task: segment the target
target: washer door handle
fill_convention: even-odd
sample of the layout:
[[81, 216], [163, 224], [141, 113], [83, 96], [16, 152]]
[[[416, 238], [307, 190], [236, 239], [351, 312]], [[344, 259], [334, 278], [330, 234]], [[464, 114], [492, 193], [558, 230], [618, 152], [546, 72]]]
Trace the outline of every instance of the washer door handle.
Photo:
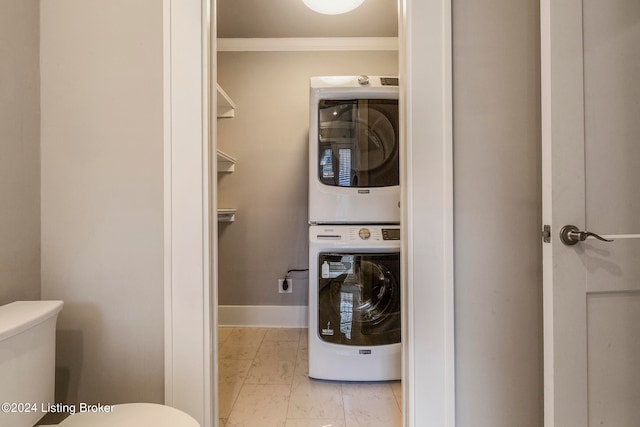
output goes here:
[[587, 231], [580, 231], [579, 228], [574, 225], [565, 225], [560, 231], [560, 238], [563, 243], [570, 246], [586, 240], [589, 237], [593, 237], [599, 240], [607, 242], [613, 242], [614, 240], [607, 239], [602, 237], [595, 233]]

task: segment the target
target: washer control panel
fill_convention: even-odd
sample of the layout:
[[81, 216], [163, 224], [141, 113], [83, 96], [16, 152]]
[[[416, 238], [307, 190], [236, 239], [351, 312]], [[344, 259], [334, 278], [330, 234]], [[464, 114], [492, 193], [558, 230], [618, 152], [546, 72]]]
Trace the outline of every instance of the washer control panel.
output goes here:
[[400, 226], [394, 226], [392, 225], [386, 226], [363, 225], [359, 226], [335, 225], [337, 226], [317, 226], [313, 227], [314, 231], [311, 237], [317, 240], [322, 241], [363, 242], [396, 241], [400, 241]]

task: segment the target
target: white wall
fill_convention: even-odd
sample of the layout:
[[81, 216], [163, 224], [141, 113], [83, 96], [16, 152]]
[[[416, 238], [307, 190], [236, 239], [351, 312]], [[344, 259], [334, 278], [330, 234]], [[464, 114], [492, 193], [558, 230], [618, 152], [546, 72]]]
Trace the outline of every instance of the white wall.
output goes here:
[[41, 3], [42, 191], [42, 298], [65, 300], [65, 305], [58, 322], [58, 398], [66, 402], [100, 402], [105, 404], [129, 401], [163, 402], [163, 157], [162, 2], [151, 0], [48, 0]]
[[308, 305], [308, 272], [291, 273], [294, 284], [292, 294], [278, 294], [277, 281], [290, 269], [308, 268], [308, 176], [309, 80], [312, 75], [398, 75], [398, 57], [395, 51], [341, 52], [219, 52], [218, 57], [218, 81], [237, 105], [236, 118], [218, 120], [218, 147], [237, 159], [236, 171], [230, 174], [218, 174], [218, 207], [237, 207], [236, 222], [219, 224], [219, 252], [218, 291], [220, 305]]
[[2, 0], [0, 4], [0, 51], [2, 56], [0, 60], [0, 305], [17, 300], [32, 300], [40, 298], [40, 95], [39, 68], [39, 0]]
[[455, 222], [455, 274], [457, 426], [480, 427], [541, 426], [542, 422], [541, 208], [540, 129], [539, 1], [535, 0], [492, 0], [485, 3], [453, 1], [454, 184]]

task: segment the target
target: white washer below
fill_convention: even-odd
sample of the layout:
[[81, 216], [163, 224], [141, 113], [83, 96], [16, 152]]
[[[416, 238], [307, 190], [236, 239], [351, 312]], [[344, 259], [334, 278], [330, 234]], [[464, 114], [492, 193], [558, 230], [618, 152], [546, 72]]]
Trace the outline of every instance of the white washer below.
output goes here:
[[201, 427], [199, 423], [189, 415], [175, 408], [159, 404], [145, 403], [130, 403], [126, 404], [113, 405], [113, 412], [90, 412], [76, 413], [71, 415], [55, 427], [137, 427], [142, 426], [165, 427]]
[[310, 227], [309, 296], [309, 377], [319, 379], [346, 381], [374, 381], [397, 380], [401, 378], [401, 350], [400, 229], [400, 225], [327, 225]]

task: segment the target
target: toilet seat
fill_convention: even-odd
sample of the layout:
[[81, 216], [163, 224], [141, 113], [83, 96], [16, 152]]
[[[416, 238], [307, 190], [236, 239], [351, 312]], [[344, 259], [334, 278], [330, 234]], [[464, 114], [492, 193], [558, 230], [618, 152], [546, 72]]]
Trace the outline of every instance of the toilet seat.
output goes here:
[[142, 426], [165, 427], [200, 427], [199, 423], [189, 415], [175, 408], [163, 405], [150, 403], [130, 403], [126, 404], [113, 405], [111, 413], [103, 412], [96, 413], [88, 412], [72, 414], [57, 426], [59, 427], [137, 427]]

